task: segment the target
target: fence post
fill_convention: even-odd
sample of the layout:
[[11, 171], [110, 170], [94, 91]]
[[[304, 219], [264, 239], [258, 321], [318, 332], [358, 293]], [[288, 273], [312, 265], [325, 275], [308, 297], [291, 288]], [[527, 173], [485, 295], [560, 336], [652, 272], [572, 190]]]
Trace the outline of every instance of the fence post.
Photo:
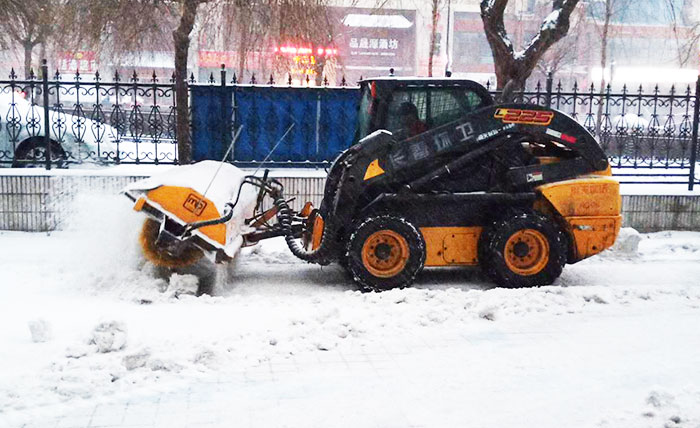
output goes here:
[[42, 73], [42, 93], [43, 99], [44, 121], [44, 133], [45, 131], [44, 141], [46, 149], [45, 154], [45, 162], [47, 171], [51, 169], [51, 161], [52, 157], [50, 140], [49, 95], [47, 59], [42, 59], [41, 71]]
[[546, 86], [546, 92], [545, 103], [547, 108], [551, 108], [552, 93], [553, 87], [553, 74], [550, 70], [547, 75]]
[[[226, 107], [225, 97], [226, 91], [222, 89], [220, 94], [221, 104], [222, 107], [220, 112], [221, 116], [219, 123], [221, 128], [220, 131], [220, 136], [222, 144], [225, 146], [228, 141], [228, 137], [227, 132], [231, 130], [229, 119], [227, 116], [228, 110]], [[220, 85], [222, 88], [226, 86], [226, 72], [225, 65], [223, 62], [220, 66], [220, 79], [221, 77]], [[228, 161], [226, 158], [223, 160]]]
[[694, 187], [695, 177], [695, 169], [698, 147], [698, 131], [700, 111], [700, 74], [696, 83], [694, 102], [695, 102], [694, 108], [693, 127], [690, 160], [690, 165], [688, 189], [692, 191]]

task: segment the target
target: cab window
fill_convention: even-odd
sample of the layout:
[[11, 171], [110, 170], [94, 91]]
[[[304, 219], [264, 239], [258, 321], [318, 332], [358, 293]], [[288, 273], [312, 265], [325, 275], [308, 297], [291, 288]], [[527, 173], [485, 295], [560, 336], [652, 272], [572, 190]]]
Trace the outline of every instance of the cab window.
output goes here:
[[428, 123], [429, 127], [432, 128], [440, 126], [458, 119], [462, 116], [471, 112], [479, 108], [482, 102], [481, 98], [473, 92], [468, 90], [453, 88], [437, 88], [430, 92], [430, 113]]
[[386, 129], [393, 133], [397, 139], [405, 139], [456, 120], [465, 115], [483, 106], [483, 100], [473, 91], [461, 88], [447, 87], [442, 88], [431, 87], [429, 88], [408, 88], [401, 90], [395, 90], [388, 106], [388, 113], [386, 121]]
[[386, 129], [391, 132], [399, 139], [409, 138], [428, 129], [426, 123], [428, 110], [427, 105], [427, 91], [424, 89], [407, 89], [394, 91], [388, 106], [386, 125]]
[[371, 132], [371, 128], [373, 101], [369, 87], [365, 87], [362, 93], [358, 112], [357, 125], [357, 134], [355, 140], [355, 142], [365, 137]]

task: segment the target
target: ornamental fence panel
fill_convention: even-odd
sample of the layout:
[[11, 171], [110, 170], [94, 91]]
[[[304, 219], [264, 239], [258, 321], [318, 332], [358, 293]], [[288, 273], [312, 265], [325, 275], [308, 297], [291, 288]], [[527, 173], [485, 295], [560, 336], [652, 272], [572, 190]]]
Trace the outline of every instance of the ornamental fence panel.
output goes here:
[[[553, 108], [570, 115], [596, 136], [609, 159], [611, 166], [617, 169], [616, 173], [625, 183], [644, 178], [641, 182], [674, 183], [688, 183], [691, 187], [700, 180], [696, 175], [696, 166], [698, 150], [698, 97], [700, 93], [700, 79], [694, 88], [688, 85], [680, 89], [673, 85], [668, 92], [662, 92], [657, 85], [650, 93], [645, 93], [641, 85], [632, 91], [626, 84], [616, 93], [609, 84], [601, 91], [593, 85], [581, 89], [575, 82], [570, 90], [565, 90], [560, 82], [554, 87], [551, 74], [544, 87], [538, 82], [534, 89], [515, 94], [519, 101]], [[490, 91], [495, 97], [501, 94], [497, 91]]]
[[[39, 77], [32, 73], [25, 79], [19, 79], [13, 71], [7, 80], [0, 80], [0, 166], [68, 167], [78, 164], [178, 164], [175, 114], [174, 77], [161, 78], [154, 73], [145, 79], [134, 74], [125, 77], [115, 73], [108, 82], [98, 72], [88, 78], [78, 73], [69, 77], [56, 73], [50, 77], [45, 61]], [[228, 78], [224, 68], [216, 80], [213, 73], [205, 83], [189, 78], [194, 159], [225, 159], [240, 166], [325, 166], [353, 142], [359, 92], [357, 86], [348, 86], [344, 78], [340, 87], [293, 87], [290, 82], [256, 81], [254, 74], [247, 83]], [[516, 94], [519, 101], [555, 108], [572, 116], [598, 138], [618, 176], [625, 182], [686, 183], [692, 188], [700, 179], [696, 174], [698, 139], [700, 79], [696, 85], [662, 91], [657, 87], [649, 93], [623, 85], [619, 91], [609, 85], [601, 91], [593, 86], [564, 88], [561, 83], [555, 85], [551, 75], [544, 84]], [[494, 96], [500, 94], [486, 85]]]

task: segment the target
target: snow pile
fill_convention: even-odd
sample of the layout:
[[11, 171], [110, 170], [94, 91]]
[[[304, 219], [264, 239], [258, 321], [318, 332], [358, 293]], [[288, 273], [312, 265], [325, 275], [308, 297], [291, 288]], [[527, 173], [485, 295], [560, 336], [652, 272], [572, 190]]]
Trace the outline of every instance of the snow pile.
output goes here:
[[111, 322], [104, 322], [97, 325], [93, 331], [89, 344], [95, 345], [97, 352], [104, 353], [119, 351], [125, 348], [126, 344], [126, 327], [120, 322], [113, 321]]
[[[29, 357], [19, 366], [4, 373], [0, 396], [0, 411], [21, 411], [25, 406], [70, 405], [77, 400], [90, 400], [122, 393], [171, 387], [184, 379], [207, 379], [274, 361], [291, 363], [297, 358], [315, 352], [339, 351], [346, 353], [375, 347], [399, 337], [412, 337], [420, 341], [434, 341], [453, 332], [490, 329], [489, 325], [515, 325], [535, 319], [556, 324], [557, 317], [612, 315], [631, 307], [646, 311], [668, 306], [680, 311], [700, 308], [700, 289], [674, 286], [668, 289], [591, 287], [548, 287], [514, 290], [496, 288], [486, 290], [453, 288], [438, 290], [412, 288], [381, 293], [364, 293], [348, 290], [323, 291], [323, 285], [315, 285], [317, 292], [305, 295], [258, 294], [235, 289], [227, 298], [183, 295], [179, 298], [143, 306], [130, 301], [92, 300], [88, 303], [100, 312], [65, 320], [65, 312], [45, 313], [46, 318], [58, 326], [53, 348], [43, 358]], [[35, 345], [19, 342], [12, 345], [26, 355], [36, 354]], [[39, 373], [34, 382], [19, 382], [17, 376], [30, 369]], [[113, 321], [99, 321], [89, 330], [85, 325], [104, 316], [114, 317]], [[65, 310], [69, 302], [58, 302], [58, 307]]]
[[197, 294], [199, 287], [199, 278], [192, 274], [187, 274], [181, 275], [174, 272], [170, 278], [168, 289], [165, 291], [171, 296], [177, 298], [183, 295], [189, 295], [194, 296]]
[[663, 231], [644, 235], [640, 245], [640, 255], [644, 257], [651, 258], [658, 260], [677, 260], [675, 259], [694, 261], [700, 261], [700, 244], [696, 238], [698, 233], [694, 232]]
[[650, 391], [644, 396], [640, 396], [635, 406], [636, 411], [628, 411], [624, 414], [602, 420], [598, 425], [602, 426], [659, 427], [671, 428], [676, 427], [693, 427], [700, 426], [700, 391], [696, 388], [689, 387], [676, 391], [670, 391], [666, 389], [657, 388]]
[[696, 391], [694, 393], [687, 390], [678, 396], [670, 392], [654, 390], [650, 392], [646, 400], [646, 408], [642, 415], [645, 418], [649, 419], [652, 425], [659, 425], [663, 424], [668, 427], [681, 426], [696, 426], [700, 425], [700, 415], [696, 414], [686, 414], [687, 410], [695, 408], [697, 410], [700, 403], [700, 392]]
[[52, 333], [50, 325], [46, 320], [40, 319], [32, 320], [28, 322], [29, 329], [31, 334], [31, 338], [34, 343], [42, 343], [50, 341], [52, 337]]
[[621, 228], [620, 232], [613, 247], [610, 249], [615, 253], [624, 256], [636, 256], [638, 253], [639, 244], [642, 238], [638, 231], [632, 228]]

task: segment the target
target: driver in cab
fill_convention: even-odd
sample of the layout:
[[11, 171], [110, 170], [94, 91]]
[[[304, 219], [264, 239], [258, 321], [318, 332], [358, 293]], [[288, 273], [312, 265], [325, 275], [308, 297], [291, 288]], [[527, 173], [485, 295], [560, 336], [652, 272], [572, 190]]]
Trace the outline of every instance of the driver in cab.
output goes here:
[[398, 113], [403, 131], [407, 133], [409, 139], [410, 138], [427, 131], [427, 127], [424, 122], [421, 121], [418, 115], [418, 111], [415, 105], [410, 102], [404, 102], [399, 106]]

